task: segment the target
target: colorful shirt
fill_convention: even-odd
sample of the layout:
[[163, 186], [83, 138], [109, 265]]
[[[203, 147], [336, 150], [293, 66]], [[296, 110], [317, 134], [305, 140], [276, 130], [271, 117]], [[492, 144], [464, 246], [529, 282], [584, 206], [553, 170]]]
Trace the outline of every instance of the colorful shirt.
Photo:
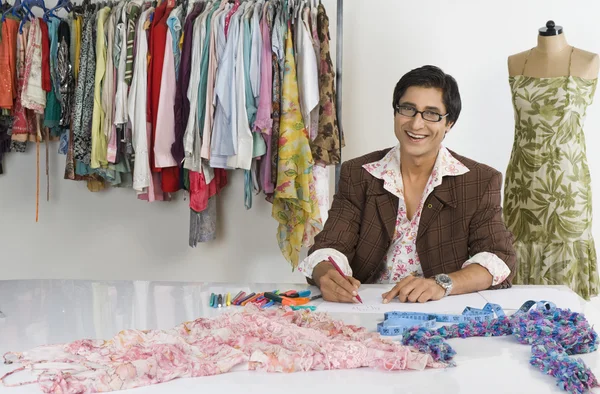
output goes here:
[[[422, 278], [423, 274], [417, 250], [416, 243], [420, 219], [424, 203], [435, 187], [439, 186], [444, 176], [458, 176], [466, 173], [470, 170], [451, 155], [449, 151], [443, 146], [440, 150], [421, 199], [412, 219], [408, 218], [401, 172], [400, 167], [400, 146], [398, 145], [392, 149], [380, 160], [376, 162], [366, 164], [362, 167], [376, 178], [382, 179], [386, 190], [399, 198], [399, 205], [395, 232], [392, 242], [384, 259], [387, 268], [378, 279], [377, 283], [395, 283], [407, 276], [413, 274]], [[492, 253], [482, 252], [473, 256], [463, 264], [462, 268], [474, 263], [479, 264], [488, 270], [493, 278], [492, 286], [501, 283], [510, 273], [510, 269], [499, 257]], [[336, 260], [346, 275], [352, 275], [352, 271], [346, 257], [341, 253], [333, 249], [320, 249], [312, 254], [303, 261], [299, 270], [308, 276], [312, 274], [312, 269], [320, 262], [331, 256]]]

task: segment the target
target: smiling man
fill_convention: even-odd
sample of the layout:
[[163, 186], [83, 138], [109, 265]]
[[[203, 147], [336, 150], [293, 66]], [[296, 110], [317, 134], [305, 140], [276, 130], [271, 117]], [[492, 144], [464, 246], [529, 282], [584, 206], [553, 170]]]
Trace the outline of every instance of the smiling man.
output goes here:
[[[456, 294], [509, 287], [516, 270], [516, 256], [512, 245], [513, 237], [504, 224], [501, 214], [501, 173], [490, 167], [454, 153], [442, 145], [445, 136], [455, 124], [461, 111], [461, 100], [456, 80], [435, 66], [425, 66], [406, 73], [395, 86], [393, 97], [394, 131], [399, 143], [393, 148], [374, 152], [342, 164], [339, 186], [323, 230], [316, 238], [307, 258], [300, 263], [299, 269], [310, 281], [319, 287], [325, 300], [339, 302], [357, 302], [356, 295], [361, 283], [396, 283], [391, 291], [382, 294], [383, 302], [390, 302], [395, 296], [402, 302], [425, 302]], [[344, 273], [345, 278], [335, 270], [330, 258], [334, 260]]]

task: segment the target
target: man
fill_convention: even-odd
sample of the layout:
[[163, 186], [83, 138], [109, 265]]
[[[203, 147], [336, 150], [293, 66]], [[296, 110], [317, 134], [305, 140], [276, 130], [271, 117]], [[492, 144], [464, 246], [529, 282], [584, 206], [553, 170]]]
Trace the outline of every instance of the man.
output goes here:
[[[450, 151], [441, 144], [445, 136], [456, 122], [461, 110], [461, 100], [456, 80], [435, 66], [423, 66], [404, 75], [396, 85], [393, 96], [394, 130], [399, 144], [393, 148], [374, 152], [343, 163], [337, 192], [323, 230], [316, 238], [307, 258], [299, 264], [299, 270], [307, 276], [309, 283], [319, 286], [325, 300], [337, 302], [357, 302], [356, 296], [360, 283], [396, 283], [392, 290], [382, 295], [384, 304], [396, 297], [402, 302], [425, 302], [453, 294], [463, 294], [482, 290], [510, 287], [516, 270], [516, 256], [512, 245], [513, 237], [504, 224], [501, 214], [501, 172]], [[342, 269], [346, 279], [335, 270], [330, 258]]]

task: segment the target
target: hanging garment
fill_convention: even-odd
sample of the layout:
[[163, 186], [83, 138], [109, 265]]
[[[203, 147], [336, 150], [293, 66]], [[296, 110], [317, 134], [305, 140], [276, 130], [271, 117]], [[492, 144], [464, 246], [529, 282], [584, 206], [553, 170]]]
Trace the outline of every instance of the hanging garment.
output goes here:
[[268, 4], [263, 7], [263, 13], [260, 25], [262, 40], [260, 67], [260, 87], [259, 100], [255, 124], [255, 129], [261, 132], [265, 141], [266, 149], [266, 155], [260, 159], [260, 177], [262, 184], [262, 188], [267, 195], [273, 193], [274, 185], [271, 179], [272, 135], [272, 129], [273, 123], [271, 117], [272, 110], [273, 76], [272, 48], [271, 43], [271, 37], [268, 19], [269, 9], [272, 9], [272, 5]]
[[[36, 18], [30, 23], [29, 28], [22, 34], [27, 34], [27, 38], [23, 43], [25, 47], [25, 52], [23, 74], [23, 84], [21, 92], [21, 103], [25, 110], [25, 114], [27, 121], [28, 134], [22, 135], [15, 135], [23, 145], [22, 146], [24, 152], [27, 141], [38, 142], [42, 140], [41, 119], [41, 115], [44, 113], [46, 101], [46, 93], [43, 89], [43, 83], [42, 50], [41, 46], [42, 40], [42, 31], [39, 18]], [[22, 131], [20, 125], [13, 130], [13, 136], [15, 136], [14, 131]]]
[[284, 256], [291, 264], [294, 270], [298, 264], [299, 253], [302, 246], [311, 246], [315, 235], [322, 230], [322, 224], [314, 184], [312, 169], [314, 163], [311, 155], [308, 135], [299, 108], [298, 91], [291, 30], [288, 24], [284, 76], [282, 91], [282, 113], [279, 142], [278, 179], [273, 202], [272, 215], [279, 223], [277, 237], [279, 246]]
[[272, 140], [271, 173], [271, 180], [274, 185], [277, 185], [280, 126], [282, 91], [282, 83], [284, 67], [286, 29], [283, 15], [285, 11], [280, 3], [279, 2], [273, 12], [272, 27], [272, 46], [273, 78], [272, 107], [273, 111], [272, 118], [273, 124], [271, 142]]
[[324, 7], [319, 3], [318, 10], [318, 30], [320, 45], [319, 84], [320, 96], [319, 127], [317, 136], [312, 143], [312, 153], [316, 162], [321, 162], [326, 165], [335, 164], [340, 163], [341, 149], [344, 145], [343, 135], [341, 138], [338, 126], [335, 97], [336, 99], [336, 95], [334, 83], [335, 79], [335, 73], [330, 55], [329, 40], [329, 20]]
[[246, 94], [246, 108], [249, 130], [253, 139], [252, 144], [252, 156], [251, 169], [244, 171], [245, 188], [244, 188], [246, 209], [252, 208], [252, 198], [253, 192], [259, 193], [261, 189], [258, 178], [259, 174], [259, 167], [258, 160], [265, 155], [267, 150], [265, 142], [261, 134], [255, 130], [254, 126], [258, 107], [258, 96], [260, 88], [260, 60], [261, 56], [262, 40], [259, 22], [262, 11], [262, 1], [257, 1], [252, 8], [250, 7], [244, 18], [244, 74]]
[[[257, 68], [259, 64], [254, 64], [252, 49], [255, 45], [258, 51], [259, 42], [253, 42], [259, 39], [254, 33], [252, 29], [253, 19], [253, 14], [255, 5], [249, 3], [240, 21], [240, 25], [243, 26], [243, 37], [241, 31], [239, 36], [242, 41], [243, 51], [243, 71], [245, 90], [245, 101], [246, 117], [249, 129], [253, 128], [254, 122], [256, 117], [257, 105], [255, 98], [255, 85], [260, 81], [252, 80], [251, 73], [252, 67]], [[258, 155], [253, 153], [253, 158]], [[264, 152], [257, 154], [261, 156]]]
[[504, 220], [515, 237], [514, 245], [519, 265], [513, 284], [566, 285], [586, 299], [598, 294], [599, 286], [597, 262], [594, 241], [592, 235], [592, 212], [590, 174], [587, 162], [583, 125], [587, 107], [592, 103], [598, 80], [590, 80], [572, 76], [548, 78], [533, 78], [524, 75], [525, 66], [521, 75], [509, 79], [515, 112], [515, 134], [513, 148], [507, 169], [504, 190]]
[[127, 65], [128, 48], [127, 39], [127, 7], [122, 3], [118, 5], [118, 12], [116, 16], [115, 46], [114, 51], [114, 65], [116, 68], [116, 91], [114, 107], [115, 112], [114, 119], [114, 125], [119, 125], [127, 123], [127, 108], [128, 86], [125, 80], [125, 76]]
[[17, 55], [17, 35], [19, 22], [13, 19], [7, 18], [1, 25], [0, 56], [0, 70], [3, 70], [0, 74], [0, 108], [7, 109], [12, 109], [14, 105], [14, 101], [17, 96], [17, 63], [16, 59]]
[[243, 37], [244, 33], [243, 18], [247, 3], [243, 3], [231, 17], [226, 48], [218, 71], [215, 89], [217, 97], [217, 105], [212, 140], [211, 166], [215, 167], [215, 163], [218, 167], [250, 169], [252, 157], [252, 138], [247, 121], [245, 102], [244, 64], [243, 51]]
[[47, 23], [43, 19], [39, 19], [39, 23], [41, 35], [41, 42], [40, 47], [42, 56], [41, 59], [42, 83], [42, 89], [46, 92], [50, 92], [51, 88], [50, 61], [50, 53], [49, 55], [50, 45], [48, 27]]
[[[146, 116], [147, 98], [147, 65], [146, 61], [136, 61], [132, 77], [132, 81], [128, 99], [128, 115], [132, 130], [132, 136], [135, 154], [135, 162], [133, 174], [133, 188], [138, 194], [147, 192], [151, 196], [155, 195], [150, 190], [152, 183], [149, 156], [149, 146], [147, 134]], [[136, 55], [136, 59], [146, 59], [148, 51], [148, 45], [144, 28], [144, 23], [154, 10], [153, 8], [149, 8], [142, 13], [137, 29]]]
[[[69, 119], [70, 125], [66, 161], [64, 179], [79, 180], [88, 179], [88, 189], [93, 190], [100, 190], [102, 186], [99, 180], [88, 176], [84, 176], [77, 173], [77, 161], [75, 158], [75, 136], [74, 132], [76, 113], [76, 109], [82, 103], [77, 103], [75, 99], [76, 81], [79, 75], [79, 58], [81, 54], [81, 48], [83, 21], [83, 16], [71, 14], [70, 20], [70, 29], [71, 43], [69, 57], [70, 55], [70, 64], [73, 65], [71, 78], [70, 87], [70, 100], [73, 104], [73, 109], [69, 108]], [[68, 72], [64, 68], [60, 71], [62, 79], [63, 74], [68, 78]], [[67, 69], [71, 70], [70, 65]], [[63, 67], [66, 65], [63, 63]]]
[[[82, 33], [81, 46], [79, 59], [78, 76], [76, 87], [75, 100], [74, 131], [74, 156], [77, 161], [83, 164], [89, 164], [91, 155], [91, 127], [94, 105], [94, 82], [96, 66], [95, 43], [93, 40], [93, 34], [95, 22], [95, 14], [92, 10], [87, 10], [84, 15]], [[83, 171], [76, 169], [76, 172], [83, 176]]]
[[148, 52], [149, 62], [148, 67], [146, 111], [147, 111], [147, 130], [149, 134], [148, 141], [148, 153], [152, 179], [152, 184], [154, 191], [153, 196], [138, 195], [138, 198], [154, 201], [161, 195], [163, 195], [162, 184], [162, 174], [160, 174], [160, 169], [155, 168], [154, 151], [154, 146], [156, 126], [156, 115], [162, 75], [162, 63], [164, 59], [164, 42], [162, 38], [162, 29], [158, 28], [167, 8], [167, 2], [163, 0], [156, 8], [154, 12], [150, 17], [147, 36], [148, 38]]
[[[113, 101], [112, 108], [113, 114], [111, 124], [107, 134], [108, 143], [107, 160], [111, 163], [120, 163], [121, 159], [126, 160], [126, 154], [127, 144], [120, 144], [119, 141], [125, 141], [124, 129], [127, 122], [128, 88], [125, 77], [127, 66], [128, 49], [127, 38], [127, 13], [128, 9], [126, 4], [118, 3], [116, 7], [115, 16], [115, 23], [114, 46], [112, 56], [115, 69], [114, 76], [115, 95]], [[121, 145], [126, 149], [118, 149]]]
[[182, 28], [181, 24], [183, 15], [183, 7], [179, 4], [171, 13], [167, 21], [167, 24], [172, 37], [171, 41], [174, 59], [175, 73], [175, 78], [178, 80], [181, 55], [180, 43], [182, 32]]
[[[175, 56], [173, 52], [173, 38], [169, 29], [166, 33], [165, 54], [162, 73], [162, 81], [160, 89], [159, 105], [157, 111], [157, 130], [154, 149], [155, 159], [155, 165], [157, 168], [178, 167], [178, 163], [174, 159], [171, 152], [171, 148], [175, 140], [175, 128], [174, 107], [176, 88], [175, 63]], [[178, 189], [179, 184], [176, 185], [174, 192]]]
[[91, 153], [90, 166], [94, 169], [107, 166], [108, 162], [106, 157], [107, 151], [107, 138], [104, 132], [105, 113], [102, 107], [102, 90], [105, 79], [106, 68], [107, 42], [105, 28], [105, 23], [109, 15], [111, 9], [107, 6], [98, 11], [96, 33], [96, 63], [94, 82], [94, 102], [92, 119], [91, 138]]
[[[298, 75], [298, 80], [300, 103], [303, 119], [308, 131], [310, 140], [313, 141], [316, 137], [318, 132], [319, 92], [319, 77], [317, 69], [317, 62], [311, 37], [310, 30], [302, 19], [298, 18], [295, 24], [296, 32], [295, 36], [296, 56]], [[307, 6], [303, 12], [303, 18], [308, 18], [309, 9]]]
[[[202, 172], [201, 156], [201, 138], [200, 130], [201, 126], [200, 121], [201, 116], [200, 111], [204, 111], [204, 98], [201, 94], [201, 82], [204, 75], [203, 70], [203, 56], [208, 66], [208, 55], [205, 51], [208, 49], [207, 30], [207, 23], [210, 23], [212, 10], [208, 8], [197, 17], [192, 26], [188, 26], [192, 33], [187, 37], [191, 43], [189, 50], [191, 52], [190, 69], [184, 68], [182, 79], [188, 79], [188, 83], [182, 87], [180, 94], [186, 91], [185, 100], [181, 102], [185, 105], [187, 102], [187, 124], [182, 121], [181, 126], [184, 130], [183, 139], [184, 156], [185, 160], [184, 165], [185, 169], [197, 172]], [[193, 70], [200, 70], [200, 72], [190, 72]]]
[[[150, 145], [150, 165], [153, 172], [161, 172], [161, 178], [160, 187], [164, 193], [173, 193], [179, 190], [179, 167], [174, 162], [171, 156], [172, 165], [164, 168], [157, 166], [155, 155], [155, 146], [157, 137], [157, 133], [161, 133], [166, 131], [159, 128], [158, 119], [160, 95], [161, 90], [168, 28], [167, 21], [170, 13], [174, 7], [174, 1], [168, 0], [157, 7], [154, 17], [151, 32], [150, 45], [151, 59], [149, 69], [149, 75], [150, 115], [152, 131]], [[170, 134], [174, 134], [174, 124], [166, 132]], [[175, 87], [173, 83], [173, 96]]]
[[62, 21], [59, 26], [59, 42], [57, 62], [57, 75], [58, 79], [61, 105], [61, 111], [60, 126], [65, 128], [70, 126], [71, 122], [72, 100], [74, 92], [74, 85], [72, 65], [70, 58], [70, 52], [71, 36], [68, 23]]
[[[194, 23], [196, 19], [204, 10], [205, 2], [194, 3], [194, 7], [185, 20], [183, 36], [184, 37], [179, 68], [175, 101], [175, 141], [172, 146], [171, 151], [173, 157], [177, 163], [181, 164], [185, 156], [184, 147], [184, 137], [191, 106], [187, 93], [192, 74], [199, 77], [199, 73], [192, 73], [192, 59], [195, 51], [200, 50], [203, 43], [198, 42], [198, 46], [191, 46], [195, 42]], [[193, 70], [198, 70], [200, 62], [198, 59], [198, 67]]]
[[[62, 105], [61, 102], [60, 87], [57, 67], [58, 53], [58, 29], [61, 21], [53, 17], [47, 24], [49, 43], [49, 80], [50, 84], [46, 99], [46, 109], [45, 107], [43, 126], [49, 129], [52, 137], [57, 137], [62, 136], [64, 130], [60, 127], [61, 109]], [[59, 153], [60, 149], [64, 145], [60, 144]], [[64, 146], [66, 152], [66, 140]], [[42, 52], [44, 54], [44, 46]]]
[[[298, 76], [300, 105], [306, 127], [312, 144], [318, 134], [319, 116], [319, 103], [320, 99], [319, 86], [319, 77], [317, 65], [317, 59], [311, 35], [311, 27], [309, 23], [309, 16], [310, 10], [308, 6], [303, 8], [301, 20], [299, 15], [296, 25], [295, 43], [298, 50], [296, 57], [298, 64]], [[330, 196], [329, 187], [329, 172], [324, 163], [315, 160], [315, 164], [313, 167], [313, 174], [318, 203], [323, 224], [327, 218], [330, 205], [329, 200]]]
[[[236, 155], [238, 149], [237, 130], [238, 121], [237, 100], [238, 93], [236, 84], [237, 78], [235, 74], [238, 58], [239, 21], [248, 3], [242, 3], [234, 12], [232, 8], [233, 15], [226, 9], [217, 19], [217, 24], [213, 23], [213, 28], [215, 32], [216, 73], [214, 90], [215, 94], [214, 104], [215, 108], [210, 143], [210, 166], [214, 168], [235, 168], [228, 164], [228, 157]], [[231, 24], [226, 38], [224, 24], [228, 17]], [[205, 124], [204, 133], [207, 129]]]
[[35, 18], [31, 23], [28, 35], [25, 57], [24, 84], [21, 97], [22, 104], [25, 108], [30, 109], [39, 114], [43, 114], [46, 103], [46, 93], [43, 89], [42, 64], [42, 31], [39, 18]]
[[[217, 73], [217, 69], [225, 44], [225, 40], [221, 38], [223, 49], [217, 50], [217, 38], [219, 31], [223, 32], [225, 15], [230, 11], [230, 5], [226, 4], [220, 4], [217, 2], [218, 9], [212, 15], [210, 23], [207, 20], [207, 38], [209, 42], [208, 52], [204, 55], [202, 64], [201, 75], [201, 79], [198, 96], [198, 101], [199, 121], [202, 137], [202, 142], [201, 157], [210, 161], [211, 167], [213, 163], [211, 150], [214, 149], [212, 141], [213, 126], [215, 115], [215, 82]], [[207, 70], [204, 66], [204, 56], [208, 62]], [[205, 105], [203, 110], [201, 107], [203, 96]], [[204, 79], [202, 75], [206, 75], [206, 85], [204, 85]]]
[[141, 11], [141, 0], [132, 0], [127, 3], [127, 40], [126, 45], [127, 49], [126, 64], [124, 80], [127, 85], [131, 85], [133, 76], [134, 62], [134, 44], [136, 37], [136, 27]]
[[[79, 340], [68, 344], [43, 346], [21, 353], [11, 352], [4, 356], [7, 361], [24, 365], [9, 374], [27, 369], [39, 374], [39, 383], [44, 393], [81, 394], [131, 389], [188, 377], [210, 376], [229, 372], [236, 365], [247, 364], [249, 370], [292, 373], [297, 371], [347, 369], [367, 367], [391, 371], [410, 369], [443, 368], [447, 364], [442, 361], [434, 362], [431, 355], [420, 353], [395, 341], [384, 339], [377, 333], [369, 332], [364, 328], [333, 320], [324, 314], [276, 309], [262, 311], [254, 306], [250, 306], [240, 313], [228, 313], [212, 319], [202, 318], [185, 323], [168, 330], [124, 330], [109, 340]], [[23, 382], [15, 385], [31, 384], [36, 382]]]
[[17, 40], [17, 96], [15, 100], [13, 124], [11, 139], [11, 146], [10, 150], [14, 152], [25, 152], [29, 133], [35, 133], [32, 111], [25, 108], [22, 104], [21, 98], [25, 81], [25, 54], [27, 46], [27, 38], [30, 24], [26, 24], [23, 28], [23, 33], [18, 35]]
[[115, 68], [117, 66], [114, 62], [114, 58], [113, 54], [115, 50], [115, 35], [116, 25], [119, 17], [118, 14], [120, 9], [118, 4], [110, 12], [106, 22], [105, 39], [106, 43], [105, 74], [105, 78], [101, 92], [101, 107], [105, 117], [103, 123], [102, 132], [107, 143], [106, 152], [106, 158], [108, 163], [114, 163], [116, 154], [115, 131], [113, 123], [114, 115], [116, 83]]

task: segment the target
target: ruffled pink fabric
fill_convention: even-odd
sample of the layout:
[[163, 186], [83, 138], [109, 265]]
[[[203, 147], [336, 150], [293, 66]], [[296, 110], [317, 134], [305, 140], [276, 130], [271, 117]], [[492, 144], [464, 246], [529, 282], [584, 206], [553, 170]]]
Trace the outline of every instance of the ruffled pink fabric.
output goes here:
[[[362, 328], [333, 320], [327, 314], [285, 309], [261, 310], [251, 305], [240, 312], [224, 314], [212, 319], [202, 318], [182, 324], [168, 330], [123, 330], [110, 340], [79, 340], [69, 344], [42, 346], [23, 353], [10, 352], [5, 355], [5, 360], [22, 364], [22, 368], [37, 371], [40, 386], [45, 393], [88, 393], [129, 389], [168, 381], [179, 378], [214, 375], [229, 372], [235, 365], [247, 363], [249, 369], [270, 372], [289, 372], [315, 370], [346, 369], [368, 367], [389, 370], [422, 370], [428, 367], [445, 367], [444, 363], [434, 361], [430, 356]], [[32, 382], [10, 384], [4, 381], [11, 372], [1, 379], [7, 386], [28, 384]]]

